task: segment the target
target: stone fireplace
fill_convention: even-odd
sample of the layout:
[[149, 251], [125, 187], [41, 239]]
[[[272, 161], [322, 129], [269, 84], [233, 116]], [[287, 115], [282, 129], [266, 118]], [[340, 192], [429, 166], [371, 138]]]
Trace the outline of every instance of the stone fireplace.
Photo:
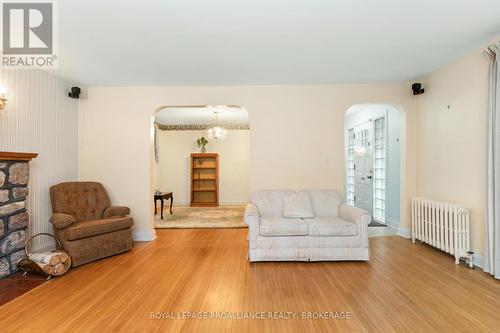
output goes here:
[[17, 262], [24, 257], [24, 248], [28, 235], [29, 216], [27, 210], [27, 197], [29, 193], [29, 161], [38, 155], [34, 153], [24, 153], [0, 152], [0, 279], [17, 271]]

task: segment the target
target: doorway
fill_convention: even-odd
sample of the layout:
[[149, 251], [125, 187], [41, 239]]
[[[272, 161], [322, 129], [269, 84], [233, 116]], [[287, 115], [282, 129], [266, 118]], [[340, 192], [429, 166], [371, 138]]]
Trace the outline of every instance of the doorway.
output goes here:
[[396, 230], [399, 226], [400, 206], [400, 156], [401, 114], [396, 108], [390, 105], [381, 105], [368, 104], [352, 106], [346, 113], [344, 123], [345, 127], [346, 183], [346, 198], [348, 204], [364, 209], [372, 215], [372, 222], [369, 226], [390, 226]]
[[243, 221], [244, 204], [249, 194], [249, 117], [247, 111], [237, 106], [216, 105], [212, 106], [202, 106], [166, 107], [157, 111], [154, 118], [154, 152], [155, 162], [153, 166], [154, 198], [164, 196], [173, 197], [173, 210], [167, 205], [159, 211], [155, 208], [154, 226], [158, 229], [185, 228], [231, 228], [246, 227]]

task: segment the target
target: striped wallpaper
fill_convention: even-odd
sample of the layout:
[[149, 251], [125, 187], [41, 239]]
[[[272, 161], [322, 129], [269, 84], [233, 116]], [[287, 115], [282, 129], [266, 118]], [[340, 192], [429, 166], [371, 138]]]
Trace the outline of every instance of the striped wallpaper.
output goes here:
[[[62, 181], [77, 180], [78, 174], [78, 129], [77, 122], [78, 101], [68, 97], [68, 92], [71, 84], [40, 70], [0, 70], [0, 84], [7, 89], [7, 107], [5, 111], [0, 113], [0, 151], [36, 152], [40, 155], [31, 162], [29, 209], [30, 217], [29, 234], [44, 232], [52, 233], [52, 227], [49, 221], [51, 213], [49, 190], [50, 186]], [[34, 246], [42, 246], [47, 240], [40, 239]]]

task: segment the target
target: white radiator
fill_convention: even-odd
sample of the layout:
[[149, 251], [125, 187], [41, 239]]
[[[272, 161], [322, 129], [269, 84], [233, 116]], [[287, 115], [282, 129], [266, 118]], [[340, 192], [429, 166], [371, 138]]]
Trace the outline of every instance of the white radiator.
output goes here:
[[460, 258], [465, 258], [470, 267], [472, 267], [472, 254], [470, 251], [470, 243], [469, 210], [461, 205], [442, 202], [421, 198], [412, 198], [412, 239], [414, 244], [416, 239], [421, 241], [455, 256], [455, 264], [459, 263]]

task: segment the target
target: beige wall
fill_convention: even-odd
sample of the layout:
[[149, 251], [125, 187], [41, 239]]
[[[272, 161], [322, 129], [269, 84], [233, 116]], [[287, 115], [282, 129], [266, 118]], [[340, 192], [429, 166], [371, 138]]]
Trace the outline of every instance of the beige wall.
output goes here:
[[[28, 208], [30, 212], [30, 235], [42, 232], [52, 233], [52, 226], [49, 221], [52, 212], [49, 195], [49, 187], [62, 181], [74, 181], [78, 179], [78, 102], [66, 96], [72, 84], [40, 70], [0, 70], [0, 85], [6, 86], [8, 102], [6, 110], [0, 113], [0, 151], [35, 152], [40, 155], [31, 162], [30, 177], [30, 198]], [[52, 243], [50, 239], [45, 237], [40, 237], [35, 240], [35, 246], [42, 246], [48, 242]]]
[[[196, 145], [196, 140], [203, 136], [207, 137], [207, 131], [165, 131], [159, 130], [158, 135], [160, 156], [159, 163], [155, 163], [156, 179], [155, 190], [174, 192], [174, 204], [190, 204], [190, 153], [200, 152]], [[249, 192], [249, 130], [227, 130], [227, 137], [223, 140], [211, 140], [207, 146], [207, 152], [219, 153], [219, 204], [242, 204], [248, 202]]]
[[151, 195], [154, 185], [152, 181], [154, 159], [152, 155], [152, 115], [161, 106], [221, 104], [239, 105], [247, 110], [250, 116], [250, 190], [266, 188], [333, 188], [343, 192], [344, 184], [343, 125], [345, 111], [352, 105], [362, 103], [393, 103], [404, 112], [408, 128], [404, 124], [402, 131], [408, 134], [408, 141], [402, 140], [403, 158], [401, 178], [404, 182], [402, 192], [401, 227], [409, 228], [409, 199], [415, 192], [415, 101], [408, 84], [333, 85], [325, 86], [262, 86], [198, 87], [89, 87], [80, 101], [79, 124], [80, 179], [92, 179], [104, 182], [114, 203], [131, 206], [135, 220], [134, 235], [136, 239], [150, 240], [154, 236]]
[[471, 209], [472, 239], [472, 248], [476, 253], [483, 254], [486, 193], [486, 129], [488, 98], [488, 60], [479, 50], [429, 75], [421, 80], [425, 86], [425, 93], [417, 98], [417, 192], [419, 196], [464, 204]]

